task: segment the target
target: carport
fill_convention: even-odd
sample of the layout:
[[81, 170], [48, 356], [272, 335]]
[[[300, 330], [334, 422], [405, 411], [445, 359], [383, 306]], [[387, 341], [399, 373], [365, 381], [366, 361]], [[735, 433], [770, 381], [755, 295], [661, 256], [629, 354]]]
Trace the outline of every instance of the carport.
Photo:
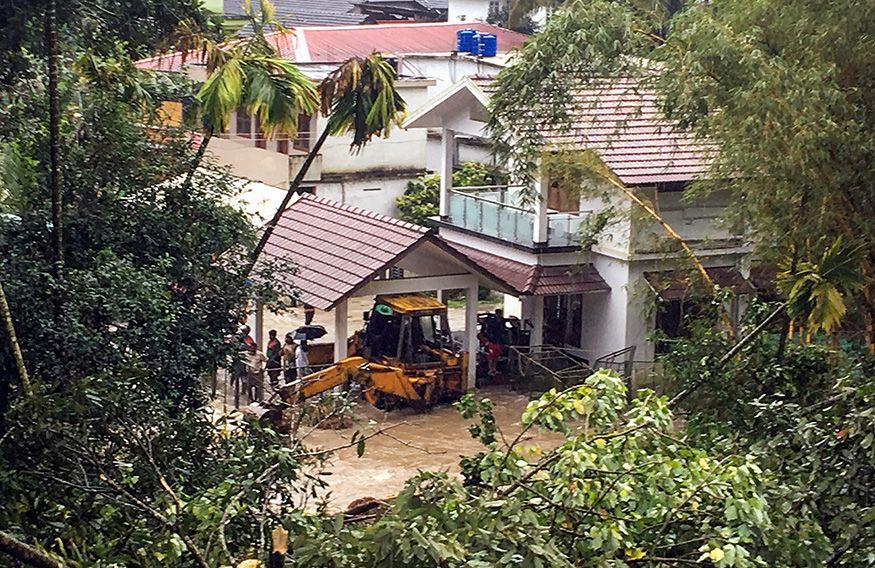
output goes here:
[[[355, 297], [462, 289], [465, 295], [465, 325], [462, 349], [470, 354], [472, 363], [476, 361], [477, 339], [477, 298], [479, 285], [502, 291], [509, 290], [506, 284], [445, 243], [431, 230], [393, 218], [306, 194], [298, 195], [285, 211], [264, 247], [258, 262], [272, 261], [291, 264], [296, 269], [287, 282], [297, 289], [301, 301], [320, 310], [333, 312], [335, 325], [334, 362], [347, 357], [348, 319], [348, 300]], [[256, 300], [255, 328], [256, 342], [263, 346], [263, 305]], [[473, 390], [476, 377], [476, 364], [468, 364], [467, 387]]]

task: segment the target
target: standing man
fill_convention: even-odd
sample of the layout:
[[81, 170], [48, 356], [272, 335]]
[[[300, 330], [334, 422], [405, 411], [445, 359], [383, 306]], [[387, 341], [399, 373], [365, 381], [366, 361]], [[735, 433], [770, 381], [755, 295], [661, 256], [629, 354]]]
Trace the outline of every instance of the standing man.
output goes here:
[[276, 391], [279, 385], [279, 378], [282, 368], [282, 345], [277, 338], [277, 330], [269, 330], [269, 339], [267, 344], [266, 353], [267, 360], [266, 369], [270, 382], [271, 387]]
[[256, 344], [255, 350], [250, 353], [246, 362], [246, 384], [247, 394], [250, 402], [261, 402], [263, 391], [263, 379], [265, 367], [267, 360], [266, 356], [258, 350]]
[[296, 361], [297, 377], [300, 380], [309, 373], [308, 347], [306, 339], [302, 339], [297, 347], [295, 357]]
[[311, 304], [304, 303], [305, 325], [309, 325], [312, 323], [315, 313], [315, 309]]
[[296, 346], [292, 333], [287, 333], [285, 336], [285, 341], [282, 347], [282, 361], [285, 383], [290, 383], [295, 380], [296, 372]]

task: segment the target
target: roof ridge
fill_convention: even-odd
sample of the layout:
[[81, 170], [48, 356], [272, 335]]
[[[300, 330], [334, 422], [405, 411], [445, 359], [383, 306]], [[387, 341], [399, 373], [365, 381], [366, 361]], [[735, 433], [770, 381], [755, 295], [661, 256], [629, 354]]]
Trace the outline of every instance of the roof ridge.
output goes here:
[[369, 217], [369, 218], [381, 221], [393, 226], [400, 227], [423, 234], [429, 232], [428, 228], [401, 220], [396, 218], [381, 214], [355, 206], [339, 202], [311, 194], [306, 193], [302, 195], [303, 200], [307, 200], [352, 213]]

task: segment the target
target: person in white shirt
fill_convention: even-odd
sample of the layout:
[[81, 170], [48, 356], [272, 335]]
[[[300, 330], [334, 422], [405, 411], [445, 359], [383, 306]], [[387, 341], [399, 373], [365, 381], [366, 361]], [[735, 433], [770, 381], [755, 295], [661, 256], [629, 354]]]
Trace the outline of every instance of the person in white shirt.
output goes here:
[[251, 402], [260, 401], [263, 393], [263, 381], [265, 366], [267, 362], [267, 358], [264, 353], [260, 352], [256, 347], [255, 351], [249, 354], [246, 361], [247, 381], [247, 393]]
[[299, 380], [306, 376], [309, 372], [308, 348], [306, 339], [302, 339], [296, 348], [295, 355], [297, 374]]

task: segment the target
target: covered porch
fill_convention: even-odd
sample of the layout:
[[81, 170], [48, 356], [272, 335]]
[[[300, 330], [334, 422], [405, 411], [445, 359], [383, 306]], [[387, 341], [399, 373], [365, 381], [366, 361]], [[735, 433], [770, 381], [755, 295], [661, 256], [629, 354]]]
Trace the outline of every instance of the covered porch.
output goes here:
[[[503, 286], [487, 272], [444, 242], [428, 229], [385, 216], [306, 194], [296, 198], [283, 215], [263, 250], [258, 262], [286, 263], [294, 267], [294, 272], [286, 276], [299, 294], [299, 301], [329, 315], [333, 324], [333, 362], [348, 357], [348, 338], [357, 330], [349, 328], [350, 304], [361, 306], [362, 300], [381, 296], [455, 290], [463, 290], [465, 304], [463, 330], [454, 334], [460, 341], [462, 351], [469, 354], [469, 360], [476, 361], [478, 292], [480, 286], [494, 288]], [[255, 341], [262, 348], [266, 336], [264, 306], [256, 298], [254, 320]], [[476, 383], [476, 365], [469, 364], [466, 371], [466, 388], [473, 389]]]

